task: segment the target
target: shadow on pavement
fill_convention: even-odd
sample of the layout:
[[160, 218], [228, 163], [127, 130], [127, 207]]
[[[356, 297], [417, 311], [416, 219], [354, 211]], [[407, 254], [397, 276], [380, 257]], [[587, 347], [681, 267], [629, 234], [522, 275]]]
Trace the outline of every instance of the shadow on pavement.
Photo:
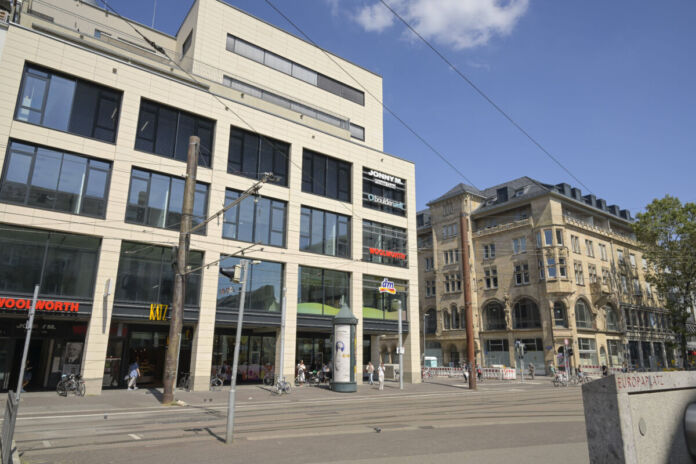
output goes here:
[[163, 393], [159, 391], [159, 389], [150, 387], [152, 388], [150, 388], [147, 389], [149, 394], [152, 394], [155, 398], [157, 401], [161, 403], [163, 398]]

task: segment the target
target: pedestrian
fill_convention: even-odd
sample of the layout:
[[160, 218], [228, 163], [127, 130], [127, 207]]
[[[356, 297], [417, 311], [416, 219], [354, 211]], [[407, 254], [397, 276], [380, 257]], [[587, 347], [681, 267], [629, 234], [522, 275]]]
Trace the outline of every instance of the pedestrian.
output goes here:
[[602, 365], [601, 370], [602, 368], [602, 375], [603, 377], [607, 377], [608, 375], [608, 369], [606, 365]]
[[302, 385], [305, 381], [305, 375], [306, 367], [303, 361], [304, 360], [301, 360], [297, 367], [298, 375], [298, 383]]
[[375, 370], [373, 365], [370, 360], [367, 365], [366, 370], [369, 376], [369, 385], [374, 385], [373, 377], [374, 373], [374, 369]]
[[535, 378], [535, 365], [532, 363], [530, 363], [529, 366], [529, 372], [532, 380], [536, 379]]
[[628, 364], [625, 360], [622, 365], [622, 371], [623, 373], [627, 373], [628, 371]]
[[482, 377], [482, 370], [481, 368], [477, 366], [477, 380], [480, 381], [481, 381]]
[[31, 382], [33, 374], [30, 360], [27, 359], [25, 366], [24, 378], [23, 379], [21, 390], [22, 393], [25, 393], [25, 387]]
[[379, 367], [378, 370], [379, 390], [383, 390], [384, 388], [384, 379], [385, 375], [384, 364], [385, 363], [381, 362]]
[[129, 367], [129, 371], [128, 390], [138, 390], [136, 383], [137, 378], [141, 376], [141, 375], [137, 358], [131, 363]]

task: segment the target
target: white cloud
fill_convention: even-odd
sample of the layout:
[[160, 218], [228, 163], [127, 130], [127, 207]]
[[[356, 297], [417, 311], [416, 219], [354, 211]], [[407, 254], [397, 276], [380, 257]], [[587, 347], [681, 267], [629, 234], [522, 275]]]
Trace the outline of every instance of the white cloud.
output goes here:
[[372, 32], [380, 32], [391, 26], [394, 21], [394, 16], [382, 3], [377, 3], [370, 6], [366, 6], [360, 9], [355, 16], [355, 20], [367, 31]]
[[[529, 0], [387, 0], [388, 4], [396, 11], [425, 38], [458, 49], [472, 48], [486, 44], [494, 36], [505, 36], [510, 34], [519, 20], [527, 11]], [[380, 1], [359, 9], [354, 19], [367, 31], [380, 32], [394, 24], [394, 16]]]

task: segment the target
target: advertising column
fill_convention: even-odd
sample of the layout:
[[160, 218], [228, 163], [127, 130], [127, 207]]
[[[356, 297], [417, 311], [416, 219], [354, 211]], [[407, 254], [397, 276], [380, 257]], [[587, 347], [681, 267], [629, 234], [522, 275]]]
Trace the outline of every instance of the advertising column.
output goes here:
[[333, 320], [334, 332], [332, 352], [333, 352], [333, 372], [331, 385], [331, 389], [338, 392], [356, 392], [357, 388], [355, 367], [356, 365], [356, 347], [355, 334], [358, 321], [354, 316], [348, 305], [344, 305]]

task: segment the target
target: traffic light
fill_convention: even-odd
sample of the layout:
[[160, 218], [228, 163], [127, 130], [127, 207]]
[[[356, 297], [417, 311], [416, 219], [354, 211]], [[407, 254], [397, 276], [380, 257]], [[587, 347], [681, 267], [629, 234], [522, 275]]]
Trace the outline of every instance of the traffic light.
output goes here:
[[220, 268], [220, 273], [228, 278], [235, 283], [239, 283], [241, 280], [241, 265], [233, 265], [235, 266], [224, 268]]

